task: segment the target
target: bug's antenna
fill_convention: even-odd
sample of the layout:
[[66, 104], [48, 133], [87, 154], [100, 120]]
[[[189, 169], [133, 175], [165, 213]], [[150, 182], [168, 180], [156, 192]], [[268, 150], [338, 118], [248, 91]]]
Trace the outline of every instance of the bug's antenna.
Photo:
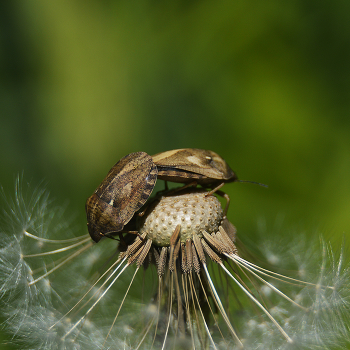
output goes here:
[[236, 182], [248, 183], [255, 184], [256, 184], [263, 187], [268, 188], [268, 185], [261, 183], [253, 181], [245, 180], [236, 180]]

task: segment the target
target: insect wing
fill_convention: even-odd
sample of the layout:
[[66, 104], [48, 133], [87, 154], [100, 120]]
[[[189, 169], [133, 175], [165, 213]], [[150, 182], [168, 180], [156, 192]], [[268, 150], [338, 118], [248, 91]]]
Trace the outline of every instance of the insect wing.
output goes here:
[[114, 165], [93, 195], [89, 197], [86, 203], [86, 209], [89, 232], [93, 240], [97, 242], [101, 239], [102, 235], [111, 232], [120, 232], [131, 219], [137, 210], [140, 209], [152, 193], [157, 177], [157, 168], [152, 159], [149, 155], [143, 152], [138, 152], [127, 155]]
[[[236, 175], [228, 165], [225, 160], [216, 153], [214, 151], [191, 148], [179, 149], [160, 153], [153, 156], [153, 161], [157, 166], [159, 171], [159, 175], [166, 175], [170, 178], [172, 176], [182, 177], [187, 177], [203, 179], [209, 179], [218, 180], [233, 181], [237, 179]], [[185, 172], [191, 172], [199, 175], [198, 177], [187, 174]], [[181, 174], [181, 170], [186, 171]]]
[[151, 157], [146, 152], [136, 152], [128, 155], [121, 159], [109, 172], [101, 184], [95, 192], [100, 199], [117, 209], [121, 221], [125, 224], [130, 221], [135, 212], [142, 207], [152, 193], [157, 177], [157, 169]]

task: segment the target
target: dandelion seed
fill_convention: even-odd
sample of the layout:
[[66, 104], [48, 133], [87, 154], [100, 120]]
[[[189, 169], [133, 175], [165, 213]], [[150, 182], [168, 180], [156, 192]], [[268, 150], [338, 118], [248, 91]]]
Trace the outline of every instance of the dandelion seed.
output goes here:
[[[349, 345], [349, 323], [347, 319], [350, 311], [349, 296], [350, 269], [344, 262], [343, 251], [336, 259], [329, 245], [323, 244], [320, 264], [316, 280], [304, 280], [276, 272], [245, 259], [236, 240], [236, 230], [226, 217], [217, 198], [200, 190], [179, 191], [159, 198], [147, 206], [146, 212], [137, 222], [138, 234], [122, 234], [121, 243], [105, 238], [95, 245], [86, 234], [75, 238], [61, 215], [61, 211], [52, 207], [45, 191], [25, 192], [18, 180], [15, 200], [7, 200], [1, 228], [0, 264], [0, 293], [3, 314], [6, 318], [6, 329], [21, 349], [206, 349], [254, 349], [331, 348]], [[299, 248], [288, 251], [306, 276], [308, 258], [299, 256], [308, 250]], [[265, 249], [266, 259], [281, 265], [287, 258], [270, 249]], [[65, 237], [57, 239], [62, 232], [66, 233]]]

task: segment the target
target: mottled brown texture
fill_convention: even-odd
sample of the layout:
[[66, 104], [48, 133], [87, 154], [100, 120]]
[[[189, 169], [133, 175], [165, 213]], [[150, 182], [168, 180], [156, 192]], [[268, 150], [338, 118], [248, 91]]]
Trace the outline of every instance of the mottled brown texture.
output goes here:
[[138, 152], [127, 155], [114, 165], [108, 173], [106, 177], [91, 197], [89, 197], [86, 203], [87, 223], [90, 235], [95, 242], [98, 242], [104, 235], [116, 232], [120, 232], [131, 219], [137, 210], [139, 210], [152, 193], [157, 177], [157, 170], [156, 166], [153, 162], [152, 157], [144, 152]]
[[237, 176], [228, 165], [225, 160], [213, 151], [193, 148], [187, 148], [168, 151], [156, 154], [152, 158], [158, 169], [158, 179], [175, 182], [186, 183], [195, 182], [202, 185], [217, 185], [224, 182], [231, 182], [237, 180]]

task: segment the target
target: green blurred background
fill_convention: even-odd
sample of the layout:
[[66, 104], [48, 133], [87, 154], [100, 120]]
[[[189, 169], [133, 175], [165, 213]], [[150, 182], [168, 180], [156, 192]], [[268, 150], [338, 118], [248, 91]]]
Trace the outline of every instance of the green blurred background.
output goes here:
[[321, 233], [328, 239], [338, 243], [349, 234], [350, 212], [350, 25], [350, 1], [344, 1], [219, 1], [39, 1], [3, 1], [0, 11], [1, 68], [0, 85], [1, 122], [0, 137], [0, 182], [6, 193], [12, 192], [16, 175], [23, 172], [25, 180], [37, 185], [43, 180], [58, 204], [68, 202], [67, 211], [76, 217], [76, 222], [85, 234], [85, 202], [115, 162], [128, 153], [142, 151], [152, 154], [171, 149], [186, 147], [209, 149], [219, 153], [237, 173], [240, 179], [258, 181], [269, 185], [268, 189], [249, 184], [232, 183], [225, 186], [225, 191], [231, 196], [230, 219], [238, 228], [238, 234], [254, 236], [259, 217], [273, 226], [276, 219], [282, 217], [286, 225], [294, 225], [311, 235]]

